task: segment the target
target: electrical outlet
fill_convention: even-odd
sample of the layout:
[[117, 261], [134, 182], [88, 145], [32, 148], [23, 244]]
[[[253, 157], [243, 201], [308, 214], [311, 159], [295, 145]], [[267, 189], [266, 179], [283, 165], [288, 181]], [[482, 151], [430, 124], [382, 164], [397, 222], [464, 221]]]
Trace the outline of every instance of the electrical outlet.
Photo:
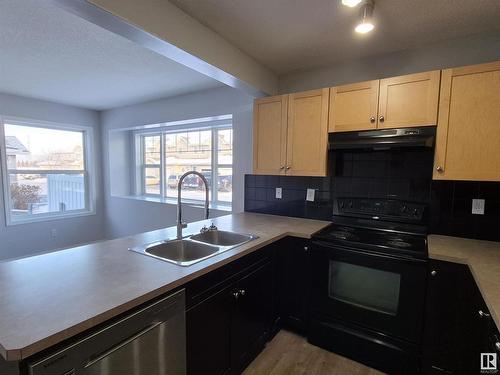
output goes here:
[[307, 189], [306, 200], [307, 201], [311, 201], [312, 203], [315, 199], [315, 190], [313, 189]]
[[472, 214], [480, 215], [484, 215], [485, 207], [485, 200], [483, 199], [473, 199], [472, 202]]
[[281, 187], [277, 187], [275, 190], [275, 198], [278, 199], [282, 199], [282, 189]]

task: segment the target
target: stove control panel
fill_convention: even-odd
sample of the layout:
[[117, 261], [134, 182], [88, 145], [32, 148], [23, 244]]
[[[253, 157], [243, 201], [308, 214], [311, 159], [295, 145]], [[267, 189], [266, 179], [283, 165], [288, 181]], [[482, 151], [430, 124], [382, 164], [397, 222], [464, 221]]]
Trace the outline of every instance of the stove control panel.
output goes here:
[[362, 198], [338, 198], [334, 207], [334, 215], [342, 215], [362, 217], [370, 217], [374, 219], [381, 218], [397, 218], [417, 222], [421, 221], [423, 218], [426, 205], [412, 202], [392, 200], [386, 200]]

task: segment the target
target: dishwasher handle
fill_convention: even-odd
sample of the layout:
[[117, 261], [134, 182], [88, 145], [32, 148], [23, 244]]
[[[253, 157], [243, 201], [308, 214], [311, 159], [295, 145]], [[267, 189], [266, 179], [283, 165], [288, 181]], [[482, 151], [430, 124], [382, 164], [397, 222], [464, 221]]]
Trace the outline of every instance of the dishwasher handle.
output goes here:
[[159, 326], [165, 322], [159, 321], [161, 322], [156, 322], [149, 325], [145, 328], [132, 336], [113, 347], [98, 355], [88, 360], [84, 367], [87, 368], [93, 365], [107, 357], [118, 350], [129, 344], [143, 335]]

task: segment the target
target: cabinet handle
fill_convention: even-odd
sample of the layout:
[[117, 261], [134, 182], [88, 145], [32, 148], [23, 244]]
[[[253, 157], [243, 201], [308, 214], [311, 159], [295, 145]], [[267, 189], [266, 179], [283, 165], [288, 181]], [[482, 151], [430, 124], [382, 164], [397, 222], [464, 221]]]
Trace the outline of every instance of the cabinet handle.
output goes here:
[[479, 310], [478, 313], [481, 318], [485, 317], [489, 317], [492, 316], [488, 313], [484, 312], [481, 310]]
[[307, 251], [309, 250], [308, 246], [304, 246], [304, 251], [308, 252]]
[[436, 276], [437, 275], [437, 271], [433, 270], [432, 270], [430, 274], [432, 275], [430, 276]]
[[444, 168], [441, 166], [437, 166], [436, 169], [436, 171], [440, 173], [444, 172]]
[[370, 118], [370, 123], [374, 123], [376, 120], [377, 119], [373, 116], [371, 117]]
[[496, 350], [500, 352], [500, 342], [496, 342], [495, 345]]
[[284, 166], [282, 166], [281, 165], [280, 170], [282, 170], [286, 167]]
[[234, 291], [233, 290], [232, 295], [237, 301], [238, 297], [239, 299], [240, 293], [239, 291]]
[[291, 168], [291, 166], [286, 166], [286, 170], [292, 169]]
[[240, 289], [239, 292], [240, 295], [243, 296], [247, 293], [246, 292], [245, 289]]
[[379, 119], [380, 122], [384, 122], [385, 120], [384, 116], [380, 116]]

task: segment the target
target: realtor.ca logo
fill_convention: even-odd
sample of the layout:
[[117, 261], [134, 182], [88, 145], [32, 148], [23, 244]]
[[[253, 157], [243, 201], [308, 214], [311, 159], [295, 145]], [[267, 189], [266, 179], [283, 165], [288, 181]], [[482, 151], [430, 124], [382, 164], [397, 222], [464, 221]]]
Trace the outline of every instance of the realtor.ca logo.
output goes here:
[[497, 364], [497, 354], [495, 353], [481, 353], [481, 374], [496, 374], [498, 373]]

